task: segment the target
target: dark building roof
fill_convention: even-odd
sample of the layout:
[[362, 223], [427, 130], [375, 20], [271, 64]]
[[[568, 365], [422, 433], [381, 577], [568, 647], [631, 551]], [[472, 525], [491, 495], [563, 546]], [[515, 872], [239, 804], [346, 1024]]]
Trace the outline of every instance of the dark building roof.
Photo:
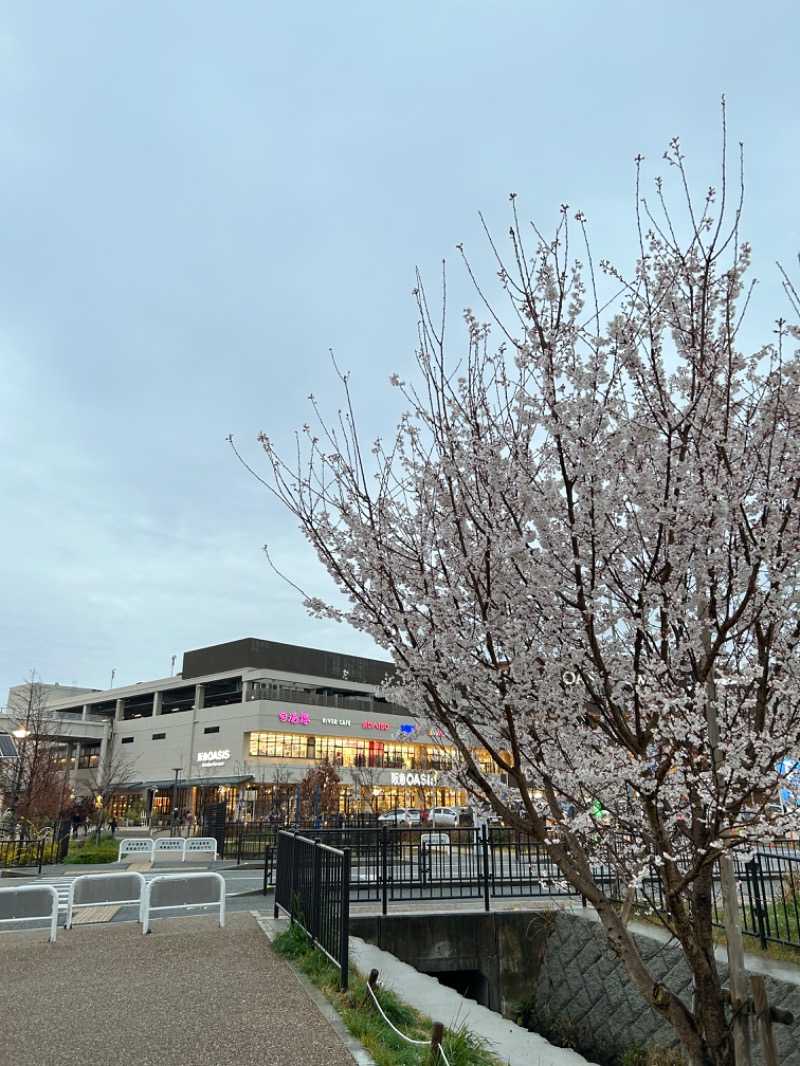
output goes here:
[[183, 656], [182, 678], [186, 680], [206, 675], [250, 668], [282, 671], [331, 679], [340, 682], [349, 682], [379, 685], [396, 671], [391, 662], [325, 651], [253, 638], [243, 639], [185, 652]]

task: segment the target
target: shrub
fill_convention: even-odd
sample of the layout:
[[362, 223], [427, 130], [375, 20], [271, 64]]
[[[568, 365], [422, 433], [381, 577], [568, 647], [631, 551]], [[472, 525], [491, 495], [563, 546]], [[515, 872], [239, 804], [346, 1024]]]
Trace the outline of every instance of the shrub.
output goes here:
[[64, 861], [68, 864], [98, 864], [116, 862], [119, 851], [119, 841], [109, 834], [101, 836], [99, 843], [92, 837], [87, 837], [79, 841], [75, 840], [70, 843], [68, 855]]

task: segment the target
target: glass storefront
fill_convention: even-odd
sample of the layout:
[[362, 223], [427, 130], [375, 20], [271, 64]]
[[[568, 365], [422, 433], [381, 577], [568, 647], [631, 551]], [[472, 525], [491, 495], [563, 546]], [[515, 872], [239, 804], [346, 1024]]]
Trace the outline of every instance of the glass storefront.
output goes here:
[[[255, 732], [250, 734], [248, 755], [255, 758], [303, 759], [329, 763], [334, 766], [345, 767], [431, 771], [451, 771], [457, 766], [454, 749], [436, 745], [405, 744], [355, 738], [310, 736], [268, 732]], [[487, 772], [491, 772], [492, 766], [491, 760], [476, 753], [477, 760]]]

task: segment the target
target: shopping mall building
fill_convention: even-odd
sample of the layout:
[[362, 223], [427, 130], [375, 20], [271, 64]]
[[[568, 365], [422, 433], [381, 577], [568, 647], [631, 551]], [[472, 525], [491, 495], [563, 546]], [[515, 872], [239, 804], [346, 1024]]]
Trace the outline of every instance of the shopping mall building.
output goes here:
[[[180, 675], [105, 691], [47, 686], [46, 714], [50, 736], [63, 745], [71, 790], [77, 797], [90, 792], [104, 766], [110, 770], [114, 789], [112, 811], [118, 818], [133, 812], [166, 817], [174, 806], [198, 815], [207, 803], [225, 801], [231, 819], [292, 818], [297, 786], [311, 767], [328, 761], [340, 775], [339, 808], [343, 815], [407, 806], [423, 807], [464, 803], [452, 774], [454, 752], [443, 732], [376, 694], [395, 669], [388, 662], [250, 638], [185, 652]], [[21, 686], [9, 693], [9, 707], [23, 705]], [[477, 753], [487, 772], [493, 767]]]

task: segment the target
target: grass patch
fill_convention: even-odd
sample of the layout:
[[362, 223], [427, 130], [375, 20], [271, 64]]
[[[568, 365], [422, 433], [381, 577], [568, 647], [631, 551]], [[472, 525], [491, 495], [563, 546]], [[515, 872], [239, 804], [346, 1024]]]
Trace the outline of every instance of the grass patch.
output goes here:
[[[313, 982], [333, 1005], [354, 1037], [366, 1048], [378, 1066], [421, 1066], [430, 1062], [430, 1047], [409, 1045], [388, 1026], [375, 1008], [367, 993], [365, 978], [351, 968], [348, 992], [340, 992], [340, 972], [320, 950], [312, 949], [309, 937], [296, 922], [272, 942], [273, 951], [294, 965]], [[501, 1062], [488, 1051], [483, 1040], [463, 1026], [457, 1029], [445, 1029], [443, 1045], [450, 1066], [502, 1066]], [[430, 1042], [433, 1020], [404, 1003], [390, 990], [378, 987], [377, 997], [383, 1010], [394, 1026], [409, 1038]]]
[[[758, 937], [743, 931], [743, 946], [746, 954], [777, 961], [800, 965], [800, 947], [767, 941], [766, 951], [761, 949]], [[630, 915], [636, 920], [664, 929], [663, 923], [647, 908], [634, 907]], [[712, 931], [712, 940], [719, 945], [727, 945], [727, 940], [723, 927], [713, 926]], [[781, 930], [777, 921], [769, 927], [774, 932], [778, 927], [778, 935], [786, 935], [785, 931]]]
[[67, 864], [102, 864], [116, 862], [119, 854], [119, 840], [109, 834], [104, 834], [98, 843], [93, 835], [71, 841], [69, 847], [69, 851], [64, 861]]

